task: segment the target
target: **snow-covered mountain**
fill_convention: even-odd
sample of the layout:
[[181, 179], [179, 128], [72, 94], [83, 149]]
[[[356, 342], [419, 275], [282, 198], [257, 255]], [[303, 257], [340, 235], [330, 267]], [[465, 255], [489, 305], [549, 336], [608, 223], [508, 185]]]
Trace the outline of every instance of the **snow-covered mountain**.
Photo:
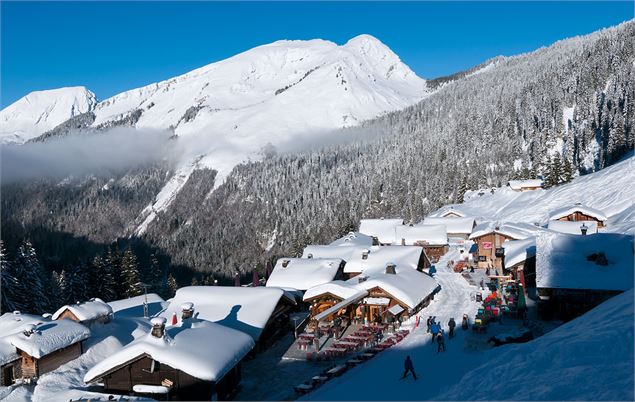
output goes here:
[[[153, 203], [143, 212], [138, 233], [142, 233], [155, 214], [168, 206], [195, 169], [205, 167], [218, 170], [217, 183], [221, 183], [234, 166], [248, 159], [259, 159], [264, 147], [279, 147], [313, 139], [318, 135], [340, 128], [354, 126], [363, 121], [416, 103], [429, 93], [425, 80], [421, 79], [386, 46], [371, 35], [360, 35], [339, 46], [332, 42], [322, 40], [294, 41], [283, 40], [257, 47], [225, 60], [208, 65], [177, 77], [122, 93], [100, 102], [93, 108], [82, 108], [83, 112], [92, 111], [94, 119], [88, 128], [101, 128], [119, 125], [132, 125], [138, 128], [173, 130], [179, 138], [179, 151], [183, 153], [179, 169]], [[28, 101], [20, 100], [3, 111], [3, 120], [15, 125], [14, 116], [23, 116], [20, 121], [21, 135], [12, 137], [12, 141], [25, 141], [36, 136], [75, 115], [67, 115], [45, 126], [37, 126], [41, 112], [36, 113]], [[47, 105], [60, 103], [54, 91], [49, 96], [41, 95]], [[30, 126], [38, 129], [29, 131]]]
[[80, 86], [32, 92], [0, 111], [0, 143], [23, 143], [53, 128], [67, 120], [80, 114], [92, 111], [97, 103], [95, 94], [84, 87]]

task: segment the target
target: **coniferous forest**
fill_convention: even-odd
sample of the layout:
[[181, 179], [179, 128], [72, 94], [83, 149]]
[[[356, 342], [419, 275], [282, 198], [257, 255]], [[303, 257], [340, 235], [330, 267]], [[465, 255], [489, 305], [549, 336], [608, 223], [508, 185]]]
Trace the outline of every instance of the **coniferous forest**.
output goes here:
[[167, 210], [161, 212], [142, 237], [133, 236], [141, 212], [153, 199], [172, 174], [172, 168], [161, 163], [125, 172], [112, 172], [112, 177], [77, 177], [64, 180], [43, 179], [35, 182], [5, 184], [2, 188], [2, 238], [4, 242], [2, 278], [3, 310], [48, 311], [64, 303], [98, 296], [106, 300], [142, 294], [144, 283], [148, 290], [168, 297], [176, 286], [192, 283], [209, 283], [216, 279], [229, 282], [236, 272], [249, 279], [253, 270], [264, 273], [266, 265], [279, 256], [298, 256], [306, 244], [328, 242], [353, 229], [361, 217], [400, 216], [408, 222], [419, 222], [427, 213], [447, 203], [460, 202], [466, 190], [504, 185], [508, 179], [544, 176], [546, 186], [554, 186], [610, 165], [634, 147], [635, 100], [635, 23], [631, 22], [587, 36], [566, 40], [528, 54], [494, 59], [471, 72], [429, 82], [438, 90], [418, 104], [337, 133], [337, 144], [291, 152], [268, 152], [264, 160], [241, 164], [215, 189], [215, 171], [203, 169], [195, 171]]

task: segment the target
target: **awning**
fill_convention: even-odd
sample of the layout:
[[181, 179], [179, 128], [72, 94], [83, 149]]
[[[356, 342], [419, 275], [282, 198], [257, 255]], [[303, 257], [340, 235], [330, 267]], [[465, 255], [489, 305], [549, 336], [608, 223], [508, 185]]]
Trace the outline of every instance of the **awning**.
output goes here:
[[330, 315], [335, 313], [341, 309], [346, 307], [362, 299], [369, 294], [367, 291], [361, 291], [355, 295], [348, 298], [336, 304], [324, 311], [314, 317], [315, 321], [322, 321]]
[[404, 309], [401, 305], [397, 304], [388, 309], [388, 310], [391, 314], [396, 316], [397, 315], [404, 311]]

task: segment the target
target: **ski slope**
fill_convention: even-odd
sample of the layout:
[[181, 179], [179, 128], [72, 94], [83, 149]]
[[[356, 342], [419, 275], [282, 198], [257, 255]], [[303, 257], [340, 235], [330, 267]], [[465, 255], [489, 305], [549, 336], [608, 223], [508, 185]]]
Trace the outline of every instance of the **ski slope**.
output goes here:
[[559, 208], [577, 203], [603, 211], [608, 217], [605, 231], [635, 234], [635, 172], [635, 156], [630, 156], [622, 161], [597, 172], [575, 178], [572, 182], [545, 190], [542, 189], [524, 192], [515, 192], [505, 187], [495, 189], [492, 195], [488, 189], [479, 197], [479, 190], [466, 193], [464, 204], [456, 204], [452, 206], [468, 216], [473, 216], [481, 220], [492, 220], [546, 224], [550, 213]]
[[[528, 343], [505, 345], [494, 349], [470, 339], [471, 331], [460, 330], [460, 317], [466, 312], [472, 319], [479, 305], [471, 300], [470, 295], [477, 290], [462, 277], [445, 267], [447, 259], [458, 259], [458, 249], [453, 249], [436, 264], [438, 272], [435, 276], [442, 288], [431, 304], [420, 312], [422, 325], [400, 343], [305, 396], [303, 400], [561, 400], [633, 400], [634, 377], [633, 354], [633, 289], [612, 299], [588, 313]], [[429, 315], [438, 316], [446, 333], [449, 318], [454, 317], [458, 325], [455, 338], [451, 340], [446, 339], [446, 352], [437, 353], [437, 345], [430, 343], [431, 337], [426, 332], [425, 321]], [[417, 382], [410, 377], [400, 380], [406, 355], [411, 355], [418, 378]], [[496, 330], [497, 323], [493, 323], [487, 331]]]

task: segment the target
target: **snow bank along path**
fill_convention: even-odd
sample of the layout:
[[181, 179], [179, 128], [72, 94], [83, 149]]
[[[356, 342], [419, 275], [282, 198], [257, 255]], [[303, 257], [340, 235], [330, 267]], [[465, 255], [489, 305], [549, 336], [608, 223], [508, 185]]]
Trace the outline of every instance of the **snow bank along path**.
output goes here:
[[[381, 353], [369, 361], [355, 368], [304, 397], [307, 400], [426, 400], [434, 397], [442, 392], [475, 366], [483, 362], [483, 353], [470, 353], [467, 349], [465, 334], [460, 328], [462, 314], [468, 314], [472, 319], [478, 310], [479, 304], [471, 300], [471, 296], [477, 289], [469, 284], [461, 275], [453, 272], [446, 267], [448, 260], [459, 260], [458, 248], [453, 248], [435, 265], [437, 269], [435, 277], [442, 288], [430, 305], [419, 312], [421, 323], [415, 330], [399, 344]], [[447, 323], [452, 316], [457, 321], [456, 336], [453, 340], [446, 339], [446, 352], [437, 354], [437, 345], [430, 343], [431, 335], [427, 333], [425, 321], [431, 315], [437, 317], [447, 334], [448, 330]], [[407, 355], [411, 355], [418, 378], [416, 382], [410, 377], [400, 381], [404, 368], [404, 361]], [[415, 317], [403, 325], [414, 329]], [[377, 386], [369, 386], [374, 382]]]

